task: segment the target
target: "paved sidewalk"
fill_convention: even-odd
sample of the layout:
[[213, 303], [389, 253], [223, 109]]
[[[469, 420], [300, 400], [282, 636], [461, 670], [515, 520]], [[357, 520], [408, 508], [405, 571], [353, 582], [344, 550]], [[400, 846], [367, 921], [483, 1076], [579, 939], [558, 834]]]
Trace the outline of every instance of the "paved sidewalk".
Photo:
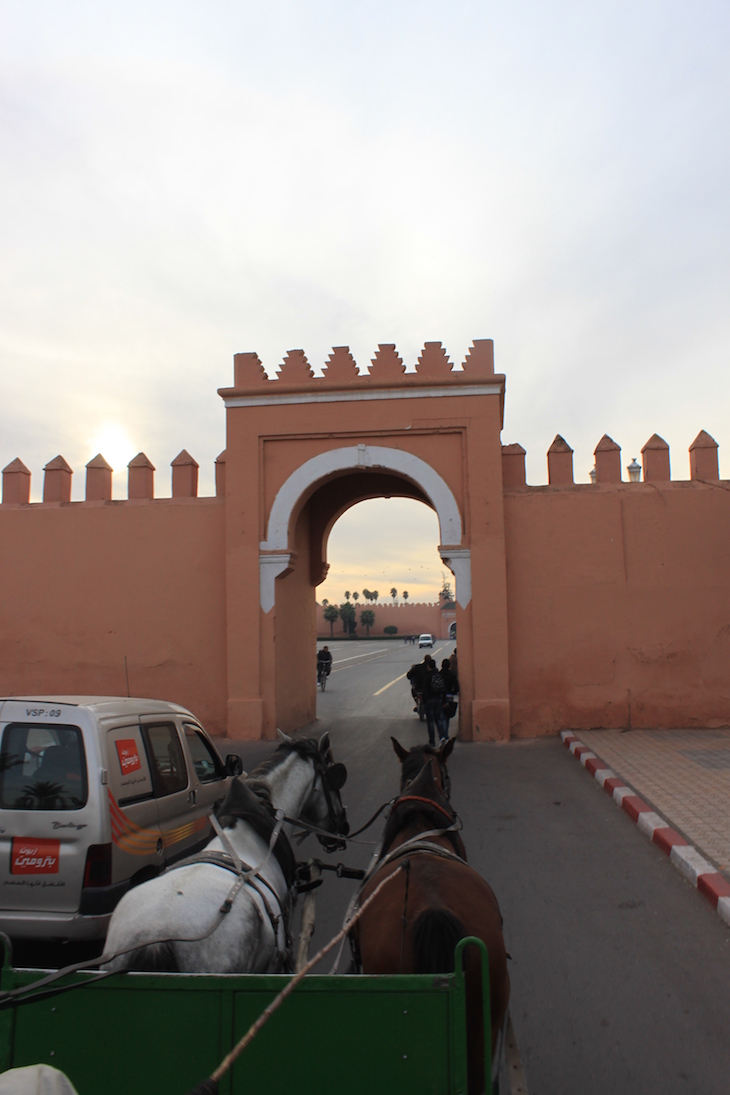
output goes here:
[[712, 905], [724, 921], [730, 924], [730, 730], [668, 731], [614, 731], [561, 732], [561, 738], [571, 752], [637, 825], [639, 830], [661, 849], [688, 880]]
[[579, 731], [574, 734], [594, 752], [692, 844], [711, 860], [719, 870], [730, 874], [730, 729], [711, 730], [615, 730]]

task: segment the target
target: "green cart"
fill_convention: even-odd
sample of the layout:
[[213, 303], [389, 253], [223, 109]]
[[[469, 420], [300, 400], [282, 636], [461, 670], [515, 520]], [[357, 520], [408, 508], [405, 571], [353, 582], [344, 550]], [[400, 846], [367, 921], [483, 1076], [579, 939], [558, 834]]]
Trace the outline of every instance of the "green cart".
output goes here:
[[[467, 1092], [466, 1008], [463, 957], [465, 946], [476, 946], [481, 951], [486, 1058], [491, 1059], [487, 952], [481, 940], [462, 939], [456, 949], [456, 972], [448, 975], [387, 976], [313, 975], [306, 977], [276, 1011], [220, 1082], [220, 1095], [371, 1095], [375, 1092], [396, 1095], [460, 1095]], [[118, 974], [94, 981], [94, 973], [75, 973], [52, 986], [75, 985], [72, 990], [23, 1002], [16, 998], [0, 1002], [0, 1070], [43, 1062], [64, 1071], [81, 1095], [184, 1095], [209, 1075], [289, 980], [289, 976], [257, 975]], [[1, 993], [32, 985], [42, 975], [36, 970], [15, 970], [7, 960], [0, 973]]]

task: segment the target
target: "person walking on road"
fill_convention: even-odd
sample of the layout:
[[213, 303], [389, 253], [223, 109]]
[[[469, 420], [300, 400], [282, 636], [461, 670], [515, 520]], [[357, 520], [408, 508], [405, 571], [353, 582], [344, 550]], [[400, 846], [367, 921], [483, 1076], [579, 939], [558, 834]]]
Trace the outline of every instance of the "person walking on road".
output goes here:
[[449, 739], [449, 722], [451, 717], [456, 714], [456, 696], [459, 690], [458, 678], [451, 667], [451, 659], [446, 658], [442, 660], [441, 672], [445, 685], [445, 691], [440, 720], [437, 720], [437, 727], [441, 744]]
[[435, 736], [437, 728], [441, 738], [443, 719], [443, 706], [446, 696], [446, 682], [432, 657], [428, 656], [428, 666], [424, 682], [424, 698], [429, 744], [435, 747]]

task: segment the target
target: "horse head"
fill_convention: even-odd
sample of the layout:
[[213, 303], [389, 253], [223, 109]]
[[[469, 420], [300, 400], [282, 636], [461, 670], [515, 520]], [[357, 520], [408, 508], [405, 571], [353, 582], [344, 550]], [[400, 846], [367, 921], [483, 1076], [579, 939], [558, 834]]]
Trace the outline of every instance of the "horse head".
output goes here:
[[[311, 791], [301, 811], [302, 820], [308, 821], [319, 828], [340, 836], [346, 836], [350, 829], [345, 808], [341, 799], [340, 792], [347, 779], [347, 769], [343, 763], [335, 763], [330, 744], [329, 734], [325, 733], [318, 741], [314, 739], [305, 739], [296, 743], [296, 747], [301, 749], [302, 755], [312, 762], [314, 769], [314, 779]], [[318, 833], [317, 838], [327, 852], [341, 850], [346, 847], [346, 842], [334, 836], [330, 838]]]
[[434, 771], [432, 760], [427, 754], [425, 762], [414, 777], [406, 781], [401, 793], [391, 802], [391, 811], [384, 833], [381, 852], [381, 857], [397, 842], [405, 838], [411, 839], [424, 831], [440, 831], [459, 856], [466, 861], [466, 851], [457, 829], [462, 827], [455, 810], [442, 789], [439, 770]]
[[401, 763], [401, 791], [416, 777], [425, 764], [429, 764], [439, 788], [447, 798], [450, 798], [451, 783], [447, 767], [447, 761], [453, 750], [455, 742], [453, 737], [437, 749], [427, 744], [414, 746], [409, 750], [405, 750], [395, 738], [391, 737], [394, 750]]

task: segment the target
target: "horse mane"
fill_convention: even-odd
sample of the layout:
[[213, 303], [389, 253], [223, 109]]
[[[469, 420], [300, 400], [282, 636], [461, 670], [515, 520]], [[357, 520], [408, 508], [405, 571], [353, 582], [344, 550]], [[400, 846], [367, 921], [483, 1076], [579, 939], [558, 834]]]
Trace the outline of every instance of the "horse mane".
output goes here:
[[[438, 829], [446, 827], [446, 814], [452, 823], [456, 818], [456, 812], [440, 790], [432, 773], [429, 761], [423, 763], [418, 773], [406, 789], [393, 803], [383, 836], [381, 858], [387, 853], [396, 838], [415, 817], [426, 818], [428, 828]], [[466, 861], [466, 853], [462, 840], [457, 832], [444, 833], [458, 855]], [[431, 802], [410, 801], [412, 795]], [[403, 763], [408, 763], [409, 758]]]
[[319, 751], [319, 745], [315, 739], [308, 738], [294, 741], [281, 742], [271, 754], [262, 761], [250, 774], [247, 781], [255, 792], [270, 801], [269, 789], [263, 779], [269, 773], [279, 767], [290, 753], [294, 752], [304, 759], [314, 760]]
[[[318, 749], [318, 743], [312, 739], [303, 739], [296, 742], [288, 742], [280, 744], [272, 755], [259, 764], [247, 779], [235, 778], [231, 783], [227, 796], [216, 809], [216, 815], [222, 828], [231, 828], [240, 820], [248, 824], [268, 845], [276, 824], [275, 811], [271, 800], [269, 787], [261, 778], [280, 765], [290, 752], [295, 751], [301, 756], [311, 759]], [[273, 851], [281, 867], [288, 884], [292, 885], [296, 864], [296, 858], [287, 835], [282, 828], [279, 834]]]

